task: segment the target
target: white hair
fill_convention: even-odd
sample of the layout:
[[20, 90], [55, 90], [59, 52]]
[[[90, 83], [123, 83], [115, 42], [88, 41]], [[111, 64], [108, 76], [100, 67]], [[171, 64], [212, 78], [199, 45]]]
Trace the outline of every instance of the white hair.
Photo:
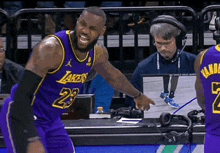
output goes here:
[[157, 24], [153, 24], [150, 28], [150, 33], [153, 37], [157, 36], [161, 36], [162, 38], [167, 40], [172, 38], [173, 37], [178, 37], [176, 36], [180, 35], [181, 31], [180, 29], [170, 24], [166, 23], [155, 23]]

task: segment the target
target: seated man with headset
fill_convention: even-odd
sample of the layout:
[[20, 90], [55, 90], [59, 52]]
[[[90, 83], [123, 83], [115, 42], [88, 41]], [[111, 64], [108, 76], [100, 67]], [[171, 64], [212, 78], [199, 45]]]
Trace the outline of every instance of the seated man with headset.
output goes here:
[[[194, 73], [194, 63], [196, 55], [183, 51], [185, 47], [186, 43], [186, 30], [185, 26], [172, 16], [168, 15], [160, 15], [152, 20], [152, 23], [150, 29], [150, 33], [154, 39], [154, 44], [157, 50], [158, 51], [151, 55], [139, 63], [134, 72], [132, 76], [131, 82], [137, 89], [142, 90], [142, 79], [141, 74], [185, 74]], [[176, 89], [178, 80], [178, 76], [173, 76], [171, 79], [171, 83], [170, 92], [168, 89], [169, 79], [169, 75], [164, 75], [163, 79], [164, 87], [164, 91], [161, 93], [160, 97], [164, 99], [165, 102], [175, 108], [179, 108], [180, 106], [174, 102], [174, 93]], [[125, 103], [130, 106], [135, 107], [134, 101], [130, 98], [126, 97]], [[178, 47], [179, 42], [183, 40], [184, 38], [185, 40], [183, 47]]]

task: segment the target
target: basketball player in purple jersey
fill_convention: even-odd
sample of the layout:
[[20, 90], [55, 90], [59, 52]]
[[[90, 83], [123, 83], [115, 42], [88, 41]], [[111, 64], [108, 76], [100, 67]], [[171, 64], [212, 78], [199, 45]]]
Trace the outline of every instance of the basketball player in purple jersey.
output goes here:
[[101, 74], [112, 87], [134, 98], [137, 109], [148, 110], [151, 104], [156, 104], [151, 99], [144, 95], [130, 84], [126, 77], [108, 61], [108, 51], [104, 46], [96, 44], [99, 37], [104, 34], [106, 27], [105, 28], [106, 17], [105, 12], [97, 7], [89, 7], [84, 10], [78, 20], [74, 31], [62, 31], [48, 36], [40, 42], [40, 44], [34, 48], [32, 55], [26, 65], [23, 77], [19, 83], [12, 88], [11, 95], [5, 102], [1, 110], [0, 122], [1, 128], [7, 148], [9, 152], [16, 152], [41, 153], [45, 152], [52, 153], [71, 153], [75, 152], [72, 142], [65, 129], [60, 117], [67, 108], [74, 104], [74, 100], [87, 78], [88, 74], [93, 67], [96, 72]]
[[217, 45], [212, 47], [201, 52], [197, 57], [195, 64], [196, 79], [195, 86], [197, 97], [198, 103], [201, 108], [206, 111], [205, 112], [206, 117], [205, 120], [205, 126], [206, 132], [204, 148], [205, 153], [220, 153], [220, 144], [219, 146], [220, 138], [220, 45]]

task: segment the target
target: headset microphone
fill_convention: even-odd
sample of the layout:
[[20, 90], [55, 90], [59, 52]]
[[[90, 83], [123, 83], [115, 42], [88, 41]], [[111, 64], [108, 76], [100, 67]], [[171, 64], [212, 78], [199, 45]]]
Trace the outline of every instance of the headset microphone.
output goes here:
[[171, 61], [171, 62], [175, 62], [179, 57], [184, 49], [185, 49], [186, 45], [187, 38], [186, 36], [183, 40], [183, 46], [181, 50], [179, 51], [177, 51], [177, 53], [176, 57], [172, 60]]

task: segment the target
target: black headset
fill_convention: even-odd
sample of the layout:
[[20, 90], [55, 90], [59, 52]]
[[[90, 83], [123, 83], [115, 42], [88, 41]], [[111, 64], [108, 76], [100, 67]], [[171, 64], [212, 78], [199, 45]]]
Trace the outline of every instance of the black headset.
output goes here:
[[132, 118], [143, 118], [144, 116], [144, 112], [142, 110], [133, 108], [131, 107], [123, 107], [119, 108], [115, 110], [116, 109], [111, 109], [110, 111], [111, 115], [111, 119], [112, 118], [114, 119], [123, 117]]
[[165, 112], [161, 113], [161, 114], [159, 118], [159, 121], [162, 127], [166, 127], [169, 126], [174, 118], [178, 120], [181, 120], [186, 122], [187, 123], [187, 127], [186, 131], [182, 133], [178, 133], [177, 131], [172, 130], [166, 134], [167, 135], [162, 134], [162, 132], [158, 130], [164, 137], [168, 142], [169, 144], [173, 144], [177, 142], [178, 141], [178, 137], [180, 137], [184, 136], [189, 139], [190, 143], [192, 140], [192, 124], [191, 120], [187, 117], [183, 115], [173, 115], [169, 113]]
[[[187, 115], [189, 119], [192, 119], [190, 120], [194, 123], [196, 123], [200, 122], [205, 123], [205, 111], [203, 110], [194, 110], [190, 111]], [[202, 114], [202, 116], [198, 117], [198, 114]]]
[[186, 37], [186, 35], [187, 31], [185, 26], [174, 17], [169, 15], [159, 15], [159, 16], [153, 19], [151, 23], [151, 25], [159, 23], [167, 23], [172, 25], [176, 27], [181, 30], [181, 32], [179, 36], [179, 37], [183, 38], [182, 39]]

